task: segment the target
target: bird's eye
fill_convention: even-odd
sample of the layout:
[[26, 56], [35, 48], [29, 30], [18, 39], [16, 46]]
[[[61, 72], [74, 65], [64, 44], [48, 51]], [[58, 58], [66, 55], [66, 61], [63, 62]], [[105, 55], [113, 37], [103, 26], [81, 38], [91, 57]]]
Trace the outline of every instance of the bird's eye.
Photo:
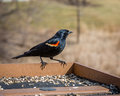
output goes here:
[[69, 31], [70, 30], [65, 31], [68, 33]]

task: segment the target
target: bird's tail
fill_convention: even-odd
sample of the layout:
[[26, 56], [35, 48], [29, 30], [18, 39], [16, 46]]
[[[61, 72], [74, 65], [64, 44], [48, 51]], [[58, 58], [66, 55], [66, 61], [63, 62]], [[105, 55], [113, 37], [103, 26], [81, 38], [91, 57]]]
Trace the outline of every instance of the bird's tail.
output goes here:
[[23, 57], [25, 57], [25, 54], [24, 54], [11, 58], [13, 59], [17, 59]]

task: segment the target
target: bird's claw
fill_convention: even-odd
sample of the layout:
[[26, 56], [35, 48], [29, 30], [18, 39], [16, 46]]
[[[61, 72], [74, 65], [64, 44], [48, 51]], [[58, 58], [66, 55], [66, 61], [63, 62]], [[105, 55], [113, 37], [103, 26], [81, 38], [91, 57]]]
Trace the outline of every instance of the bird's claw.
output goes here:
[[46, 62], [41, 62], [41, 69], [43, 70], [47, 64]]
[[65, 67], [63, 66], [68, 64], [64, 61], [58, 61], [62, 64], [60, 65], [64, 65], [62, 66]]

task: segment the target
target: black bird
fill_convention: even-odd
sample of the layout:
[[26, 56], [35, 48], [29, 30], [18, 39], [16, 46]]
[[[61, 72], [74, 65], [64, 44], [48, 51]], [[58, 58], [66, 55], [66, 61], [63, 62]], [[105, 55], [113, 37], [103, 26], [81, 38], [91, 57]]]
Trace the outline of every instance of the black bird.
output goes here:
[[33, 47], [28, 51], [23, 54], [12, 58], [13, 59], [17, 59], [22, 57], [35, 56], [40, 56], [41, 63], [42, 63], [41, 67], [44, 68], [47, 63], [42, 60], [42, 57], [48, 57], [52, 60], [54, 60], [60, 62], [62, 64], [66, 64], [65, 61], [60, 60], [52, 58], [55, 56], [61, 53], [65, 47], [66, 43], [66, 39], [69, 34], [73, 32], [66, 29], [62, 29], [58, 31], [53, 37], [48, 40]]

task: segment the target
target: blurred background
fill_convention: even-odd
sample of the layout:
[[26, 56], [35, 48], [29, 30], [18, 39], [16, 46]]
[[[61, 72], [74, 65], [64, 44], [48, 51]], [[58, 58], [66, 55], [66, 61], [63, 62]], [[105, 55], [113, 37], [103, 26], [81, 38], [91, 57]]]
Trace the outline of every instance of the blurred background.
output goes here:
[[[86, 65], [108, 73], [114, 74], [120, 76], [120, 0], [0, 0], [0, 63], [39, 63], [40, 61], [39, 57], [35, 57], [23, 58], [15, 60], [12, 60], [11, 57], [18, 55], [28, 50], [35, 45], [48, 39], [54, 35], [59, 29], [68, 29], [74, 32], [67, 38], [67, 45], [65, 49], [61, 54], [55, 57], [68, 62], [78, 62], [84, 65]], [[49, 62], [55, 62], [45, 58], [43, 58], [44, 61]]]

